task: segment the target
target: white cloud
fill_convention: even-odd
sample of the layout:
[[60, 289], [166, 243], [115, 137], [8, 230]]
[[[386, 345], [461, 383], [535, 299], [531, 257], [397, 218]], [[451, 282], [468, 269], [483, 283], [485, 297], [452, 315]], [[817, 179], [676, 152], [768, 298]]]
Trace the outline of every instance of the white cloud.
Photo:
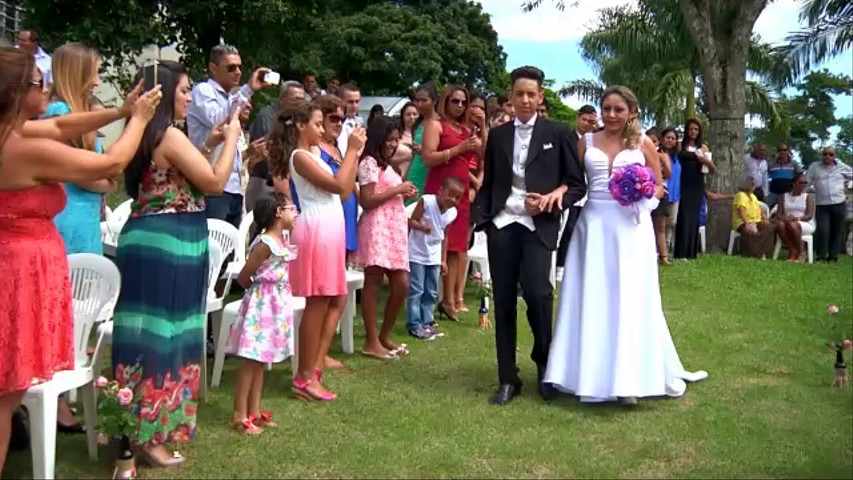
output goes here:
[[493, 27], [498, 34], [499, 41], [510, 40], [545, 41], [566, 41], [580, 39], [594, 24], [598, 9], [614, 6], [625, 6], [627, 2], [623, 0], [581, 0], [579, 6], [575, 7], [568, 6], [564, 11], [560, 11], [549, 1], [544, 2], [540, 7], [528, 14], [521, 11], [522, 0], [474, 0], [481, 4], [485, 12], [490, 15]]
[[763, 41], [771, 43], [781, 43], [789, 33], [800, 29], [799, 18], [799, 13], [803, 2], [796, 0], [778, 0], [768, 4], [757, 20], [753, 30], [756, 33], [760, 35]]

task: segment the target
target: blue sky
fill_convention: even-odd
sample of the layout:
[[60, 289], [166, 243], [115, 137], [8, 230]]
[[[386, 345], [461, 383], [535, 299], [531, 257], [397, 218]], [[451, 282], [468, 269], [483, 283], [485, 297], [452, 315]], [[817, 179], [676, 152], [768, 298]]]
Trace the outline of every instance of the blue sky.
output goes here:
[[[563, 13], [547, 4], [526, 15], [520, 11], [521, 0], [479, 0], [485, 12], [492, 16], [492, 23], [499, 36], [499, 42], [507, 54], [507, 70], [526, 64], [536, 65], [545, 71], [547, 78], [555, 80], [557, 88], [568, 81], [578, 79], [597, 79], [591, 67], [580, 57], [579, 42], [584, 33], [595, 26], [596, 10], [605, 7], [624, 5], [626, 1], [612, 0], [580, 0], [579, 6], [567, 8]], [[782, 42], [789, 32], [799, 29], [798, 14], [801, 2], [794, 0], [778, 0], [769, 4], [756, 22], [755, 31], [766, 41], [773, 43]], [[853, 53], [849, 51], [815, 68], [826, 68], [832, 72], [853, 75]], [[841, 117], [853, 114], [853, 96], [836, 96], [836, 116]], [[577, 98], [569, 97], [563, 101], [576, 108], [587, 102]]]

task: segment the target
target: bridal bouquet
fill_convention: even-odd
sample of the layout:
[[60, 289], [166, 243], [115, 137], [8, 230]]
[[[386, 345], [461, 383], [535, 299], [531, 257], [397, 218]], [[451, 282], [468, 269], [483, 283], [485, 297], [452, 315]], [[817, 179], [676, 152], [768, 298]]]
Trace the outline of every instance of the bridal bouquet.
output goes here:
[[635, 163], [614, 169], [609, 181], [609, 190], [612, 196], [620, 205], [633, 208], [635, 213], [635, 223], [639, 224], [639, 203], [645, 200], [650, 200], [654, 198], [656, 183], [654, 172], [649, 167]]

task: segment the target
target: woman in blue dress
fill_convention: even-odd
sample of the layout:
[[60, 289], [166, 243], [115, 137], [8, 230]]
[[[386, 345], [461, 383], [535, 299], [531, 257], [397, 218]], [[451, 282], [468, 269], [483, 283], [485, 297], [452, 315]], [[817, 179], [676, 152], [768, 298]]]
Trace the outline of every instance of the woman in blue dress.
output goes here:
[[[318, 105], [323, 114], [323, 121], [324, 132], [319, 144], [319, 153], [322, 159], [330, 166], [333, 175], [337, 175], [343, 157], [335, 141], [341, 133], [343, 123], [345, 106], [342, 100], [334, 95], [323, 95], [316, 98], [311, 102]], [[325, 368], [342, 368], [343, 364], [327, 355], [334, 339], [338, 323], [346, 305], [346, 297], [333, 299], [326, 319], [321, 337], [320, 349], [318, 355], [318, 365], [325, 364]], [[345, 243], [348, 256], [357, 250], [358, 194], [356, 186], [350, 196], [341, 199], [345, 222], [346, 239]], [[290, 191], [293, 202], [299, 208], [298, 193], [291, 179], [290, 184]], [[273, 176], [279, 176], [279, 172], [272, 172]]]
[[[51, 117], [92, 110], [92, 89], [101, 82], [98, 75], [99, 63], [98, 53], [78, 43], [68, 43], [57, 49], [52, 57], [54, 81], [52, 89], [51, 100], [43, 117]], [[67, 253], [89, 253], [102, 254], [100, 225], [102, 198], [103, 194], [115, 190], [117, 185], [114, 179], [103, 179], [96, 181], [73, 184], [69, 183], [64, 184], [67, 197], [66, 208], [53, 220], [65, 243]], [[97, 140], [97, 132], [91, 132], [73, 142], [74, 146], [102, 153], [103, 149]]]

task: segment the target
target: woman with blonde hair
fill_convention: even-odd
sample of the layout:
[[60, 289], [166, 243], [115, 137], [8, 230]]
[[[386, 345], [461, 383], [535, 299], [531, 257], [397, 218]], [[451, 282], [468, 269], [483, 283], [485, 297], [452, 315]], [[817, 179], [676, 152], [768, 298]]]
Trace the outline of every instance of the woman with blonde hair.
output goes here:
[[[659, 156], [651, 139], [641, 134], [637, 99], [627, 87], [613, 85], [604, 92], [601, 101], [604, 130], [586, 134], [578, 142], [578, 158], [582, 159], [588, 181], [588, 199], [575, 227], [567, 255], [558, 315], [544, 382], [553, 384], [558, 390], [576, 395], [584, 402], [618, 401], [627, 405], [636, 405], [638, 397], [657, 396], [681, 396], [686, 390], [685, 382], [705, 379], [706, 372], [689, 373], [683, 369], [667, 327], [661, 304], [654, 232], [650, 214], [665, 193]], [[621, 206], [610, 194], [608, 184], [613, 171], [631, 164], [647, 165], [654, 173], [657, 185], [654, 197], [636, 204], [633, 208]]]
[[[56, 50], [52, 57], [53, 84], [48, 106], [43, 118], [67, 115], [71, 113], [87, 112], [92, 110], [92, 89], [101, 83], [98, 74], [100, 61], [97, 52], [78, 43], [67, 43]], [[53, 219], [64, 241], [67, 253], [90, 253], [101, 254], [100, 221], [101, 200], [104, 193], [114, 191], [117, 185], [113, 177], [98, 180], [63, 184], [67, 197], [66, 208]], [[73, 147], [103, 153], [103, 147], [98, 143], [96, 131], [91, 131], [69, 142]]]

